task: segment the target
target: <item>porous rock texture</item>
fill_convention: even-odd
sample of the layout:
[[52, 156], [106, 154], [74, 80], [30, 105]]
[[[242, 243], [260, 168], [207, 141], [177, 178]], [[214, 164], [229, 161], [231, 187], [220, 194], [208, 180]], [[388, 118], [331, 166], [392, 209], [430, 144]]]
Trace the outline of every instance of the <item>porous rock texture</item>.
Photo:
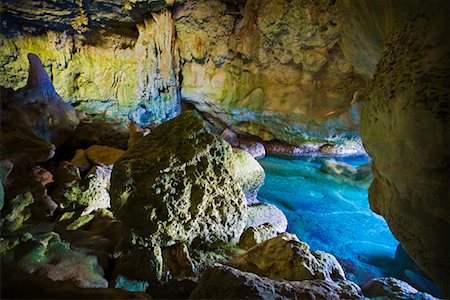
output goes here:
[[250, 272], [276, 280], [283, 279], [293, 281], [297, 281], [317, 279], [326, 280], [345, 280], [346, 278], [342, 268], [335, 258], [330, 254], [324, 252], [318, 251], [311, 252], [308, 244], [299, 241], [295, 235], [287, 233], [283, 233], [276, 237], [261, 243], [251, 248], [244, 254], [233, 259], [231, 263], [234, 267], [247, 272]]
[[[418, 1], [395, 1], [395, 5], [391, 2], [382, 2], [381, 16], [377, 15], [377, 11], [364, 9], [363, 23], [353, 20], [353, 25], [344, 34], [348, 36], [359, 36], [362, 42], [370, 44], [374, 38], [371, 30], [364, 30], [368, 25], [367, 20], [373, 18], [371, 28], [379, 26], [387, 26], [384, 31], [384, 44], [363, 111], [362, 120], [362, 135], [365, 147], [372, 158], [375, 170], [375, 179], [371, 186], [369, 193], [371, 208], [382, 215], [387, 221], [391, 230], [417, 264], [437, 282], [448, 296], [449, 292], [450, 270], [450, 245], [447, 241], [450, 228], [450, 209], [448, 180], [450, 173], [448, 143], [450, 136], [448, 128], [449, 116], [449, 99], [450, 59], [448, 54], [450, 50], [450, 30], [447, 23], [450, 6], [449, 2], [433, 1], [425, 3]], [[372, 1], [358, 1], [359, 5], [371, 6]], [[353, 47], [359, 47], [361, 43], [354, 41]], [[352, 0], [343, 2], [352, 5]], [[355, 31], [360, 31], [358, 35], [354, 35]]]
[[58, 90], [65, 99], [75, 103], [79, 107], [101, 115], [110, 120], [130, 118], [140, 124], [160, 123], [180, 113], [180, 98], [193, 103], [199, 110], [207, 112], [239, 132], [257, 135], [266, 140], [277, 139], [298, 144], [310, 138], [322, 140], [331, 138], [336, 135], [351, 136], [358, 131], [358, 90], [364, 85], [365, 77], [357, 75], [343, 56], [338, 43], [341, 37], [341, 25], [336, 23], [333, 13], [333, 1], [275, 0], [224, 1], [216, 0], [164, 1], [134, 1], [123, 0], [90, 2], [76, 1], [49, 2], [28, 0], [21, 2], [7, 0], [2, 7], [2, 34], [0, 38], [0, 85], [17, 89], [24, 83], [26, 71], [24, 57], [28, 52], [37, 53], [42, 59]]
[[142, 138], [135, 144], [114, 164], [111, 180], [111, 206], [118, 218], [144, 240], [149, 238], [158, 239], [163, 244], [173, 241], [180, 241], [190, 243], [195, 239], [200, 242], [237, 242], [245, 227], [247, 216], [246, 199], [236, 179], [232, 149], [230, 145], [221, 139], [209, 133], [201, 119], [193, 112], [187, 112], [159, 126], [150, 134]]
[[276, 281], [250, 273], [241, 271], [232, 267], [215, 264], [204, 272], [201, 277], [197, 286], [190, 295], [190, 299], [208, 299], [223, 298], [225, 294], [228, 299], [325, 299], [363, 299], [359, 286], [350, 281], [342, 280], [336, 282], [327, 280], [282, 281]]

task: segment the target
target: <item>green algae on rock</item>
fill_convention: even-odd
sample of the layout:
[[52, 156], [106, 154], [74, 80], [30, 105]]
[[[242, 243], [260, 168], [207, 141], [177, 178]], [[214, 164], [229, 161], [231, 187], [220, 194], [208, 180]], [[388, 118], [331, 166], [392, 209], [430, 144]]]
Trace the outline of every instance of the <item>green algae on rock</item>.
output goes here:
[[237, 242], [246, 224], [247, 210], [245, 197], [236, 179], [234, 162], [231, 146], [221, 139], [209, 133], [202, 120], [193, 112], [187, 112], [159, 126], [150, 134], [144, 137], [126, 151], [114, 166], [111, 179], [111, 207], [118, 219], [133, 230], [135, 234], [144, 239], [156, 239], [164, 245], [174, 241], [178, 241], [190, 243], [195, 240], [202, 242]]

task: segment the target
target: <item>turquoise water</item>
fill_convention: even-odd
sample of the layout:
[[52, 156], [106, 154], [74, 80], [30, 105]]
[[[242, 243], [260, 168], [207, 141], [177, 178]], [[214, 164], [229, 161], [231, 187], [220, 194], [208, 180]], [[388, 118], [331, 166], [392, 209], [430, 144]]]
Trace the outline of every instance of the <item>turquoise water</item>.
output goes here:
[[[395, 251], [399, 243], [393, 236], [383, 218], [370, 211], [368, 200], [368, 188], [372, 177], [361, 180], [346, 176], [326, 174], [319, 169], [329, 157], [305, 157], [288, 158], [267, 157], [259, 161], [266, 171], [265, 183], [258, 193], [258, 199], [278, 206], [285, 214], [289, 222], [288, 231], [296, 234], [300, 240], [308, 243], [313, 250], [321, 250], [331, 253], [337, 257], [346, 272], [348, 278], [361, 284], [374, 277], [394, 276], [393, 271]], [[365, 156], [357, 157], [343, 157], [334, 159], [356, 167], [369, 163], [371, 158]]]

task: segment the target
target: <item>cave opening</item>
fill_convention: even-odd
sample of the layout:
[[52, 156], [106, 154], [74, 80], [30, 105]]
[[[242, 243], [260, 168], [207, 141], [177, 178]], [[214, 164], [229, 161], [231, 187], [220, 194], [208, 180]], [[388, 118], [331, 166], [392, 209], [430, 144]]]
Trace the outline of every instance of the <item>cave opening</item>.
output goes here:
[[447, 239], [450, 229], [448, 119], [450, 56], [449, 1], [371, 0], [95, 0], [2, 0], [0, 15], [0, 298], [223, 299], [433, 299], [450, 295], [450, 248]]

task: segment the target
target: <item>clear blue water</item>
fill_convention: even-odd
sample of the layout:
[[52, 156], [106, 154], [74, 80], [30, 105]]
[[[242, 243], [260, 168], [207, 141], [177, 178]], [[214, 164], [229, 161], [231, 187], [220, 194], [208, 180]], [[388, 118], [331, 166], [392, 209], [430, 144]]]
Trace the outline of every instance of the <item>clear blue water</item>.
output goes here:
[[[384, 219], [370, 210], [368, 199], [368, 188], [371, 180], [359, 181], [340, 175], [331, 175], [323, 173], [319, 170], [325, 160], [330, 157], [304, 157], [288, 158], [267, 157], [259, 161], [264, 168], [266, 173], [265, 183], [258, 193], [258, 199], [278, 206], [285, 214], [289, 222], [288, 231], [294, 233], [303, 241], [309, 244], [312, 250], [321, 250], [331, 253], [337, 257], [346, 272], [348, 278], [361, 284], [374, 277], [394, 276], [394, 259], [396, 248], [399, 244], [390, 231]], [[342, 157], [334, 159], [357, 167], [370, 162], [370, 158], [366, 156], [357, 157]]]

